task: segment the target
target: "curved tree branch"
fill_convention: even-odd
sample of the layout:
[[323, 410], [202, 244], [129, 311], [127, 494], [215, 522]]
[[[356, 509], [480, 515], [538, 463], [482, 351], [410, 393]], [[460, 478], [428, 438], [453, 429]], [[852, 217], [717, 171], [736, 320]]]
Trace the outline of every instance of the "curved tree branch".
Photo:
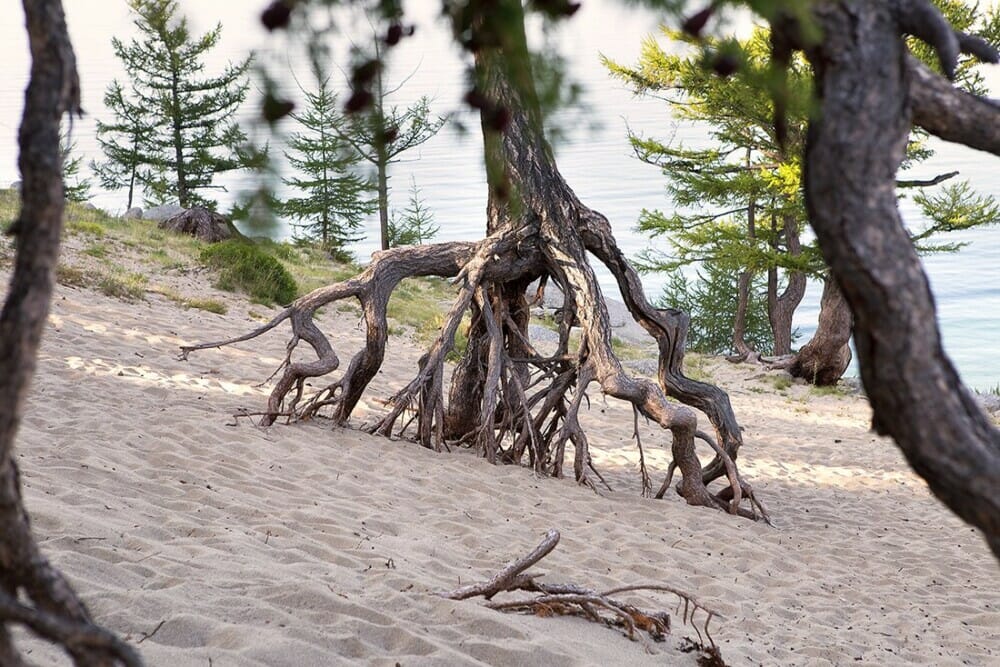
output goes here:
[[948, 81], [935, 73], [913, 56], [906, 55], [906, 67], [909, 81], [908, 98], [913, 111], [913, 123], [944, 140], [963, 144], [972, 148], [1000, 155], [1000, 104], [957, 89]]
[[31, 378], [34, 374], [39, 344], [48, 315], [58, 255], [64, 205], [61, 152], [59, 145], [60, 122], [65, 113], [80, 114], [80, 92], [75, 59], [60, 0], [23, 0], [32, 61], [31, 72], [19, 135], [19, 166], [22, 176], [20, 216], [10, 231], [17, 236], [17, 252], [7, 297], [0, 316], [0, 401], [4, 407], [0, 412], [0, 665], [24, 664], [9, 635], [8, 622], [23, 623], [44, 637], [61, 644], [77, 665], [110, 666], [116, 664], [139, 665], [139, 657], [130, 647], [94, 625], [86, 609], [66, 579], [48, 561], [35, 543], [24, 506], [14, 444]]
[[942, 349], [930, 287], [898, 211], [894, 180], [911, 127], [911, 104], [917, 121], [940, 136], [990, 151], [997, 147], [997, 108], [951, 88], [950, 84], [914, 64], [900, 35], [910, 24], [899, 20], [899, 7], [911, 7], [914, 2], [874, 3], [869, 0], [841, 0], [817, 5], [816, 14], [825, 38], [806, 52], [815, 69], [820, 112], [810, 126], [805, 163], [805, 193], [810, 218], [825, 257], [855, 316], [854, 330], [862, 379], [874, 411], [873, 426], [879, 433], [891, 435], [917, 473], [927, 481], [932, 491], [960, 517], [983, 531], [991, 548], [1000, 557], [1000, 433], [982, 412]]

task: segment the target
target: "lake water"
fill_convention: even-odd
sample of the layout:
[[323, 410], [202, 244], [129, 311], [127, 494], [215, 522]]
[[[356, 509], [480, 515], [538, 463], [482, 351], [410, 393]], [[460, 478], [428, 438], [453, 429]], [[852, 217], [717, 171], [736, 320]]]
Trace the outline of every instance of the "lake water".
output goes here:
[[[664, 190], [665, 180], [658, 170], [633, 158], [626, 140], [626, 121], [634, 130], [660, 137], [674, 136], [692, 146], [706, 140], [704, 129], [675, 125], [662, 102], [638, 99], [607, 76], [599, 61], [600, 52], [626, 64], [636, 61], [640, 39], [656, 30], [657, 18], [650, 13], [621, 11], [615, 2], [587, 0], [578, 15], [555, 36], [569, 57], [574, 77], [585, 86], [587, 110], [566, 120], [567, 139], [556, 146], [559, 168], [584, 202], [607, 215], [626, 254], [635, 255], [649, 243], [633, 229], [642, 208], [668, 208]], [[485, 226], [485, 179], [476, 120], [463, 110], [459, 101], [464, 88], [458, 54], [435, 17], [438, 1], [407, 3], [419, 31], [398, 50], [389, 77], [410, 77], [396, 98], [401, 106], [423, 94], [434, 96], [436, 113], [454, 112], [472, 131], [462, 135], [452, 124], [417, 150], [407, 154], [392, 169], [393, 204], [403, 209], [411, 178], [415, 179], [440, 228], [439, 240], [466, 240], [480, 236]], [[953, 239], [971, 243], [960, 254], [930, 257], [925, 262], [936, 297], [945, 346], [967, 383], [983, 390], [1000, 384], [1000, 230], [994, 227], [953, 235]], [[79, 154], [87, 160], [100, 157], [94, 137], [94, 118], [106, 117], [100, 100], [109, 82], [123, 73], [109, 46], [112, 34], [126, 41], [135, 33], [124, 2], [104, 0], [98, 13], [92, 0], [63, 0], [81, 71], [85, 117], [75, 128]], [[274, 67], [303, 62], [294, 45], [265, 34], [255, 16], [267, 2], [219, 1], [211, 4], [181, 0], [180, 7], [197, 33], [223, 23], [223, 38], [209, 71], [254, 49]], [[0, 83], [0, 186], [18, 179], [16, 137], [29, 63], [22, 21], [0, 23], [0, 49], [7, 74]], [[980, 191], [1000, 197], [1000, 158], [937, 142], [935, 158], [908, 173], [911, 178], [926, 178], [956, 169]], [[812, 285], [794, 320], [805, 342], [815, 328], [820, 288]], [[95, 192], [93, 203], [112, 212], [123, 211], [123, 194]], [[368, 238], [352, 249], [362, 259], [377, 247], [377, 222], [373, 217], [367, 228]], [[230, 192], [221, 198], [224, 207], [237, 191], [254, 187], [246, 177], [225, 179]], [[648, 295], [657, 295], [664, 277], [650, 275], [643, 279]], [[1000, 91], [1000, 68], [985, 70], [992, 91]], [[904, 200], [901, 207], [907, 222], [920, 223], [914, 207]], [[609, 273], [601, 272], [602, 286], [610, 297], [617, 293]], [[348, 38], [335, 36], [335, 46], [342, 49]]]

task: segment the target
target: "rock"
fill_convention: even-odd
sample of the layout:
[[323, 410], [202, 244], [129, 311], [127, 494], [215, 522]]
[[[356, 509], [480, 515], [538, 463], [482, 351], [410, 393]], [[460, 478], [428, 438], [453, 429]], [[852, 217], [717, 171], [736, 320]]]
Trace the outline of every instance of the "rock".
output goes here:
[[177, 215], [185, 210], [183, 207], [172, 204], [168, 204], [149, 208], [144, 212], [143, 219], [159, 222], [162, 222]]
[[132, 207], [127, 210], [122, 217], [126, 220], [139, 219], [143, 219], [143, 209], [136, 207]]
[[657, 378], [659, 371], [658, 359], [654, 357], [625, 361], [623, 365], [633, 371], [650, 378]]
[[[621, 301], [605, 297], [605, 302], [613, 335], [629, 343], [649, 341], [649, 334], [633, 318], [626, 305]], [[558, 319], [557, 313], [562, 307], [564, 298], [561, 289], [550, 280], [546, 286], [542, 304], [533, 309], [532, 314], [536, 316], [551, 315]], [[530, 302], [535, 296], [538, 282], [534, 281], [527, 289], [526, 294]]]
[[218, 242], [235, 236], [235, 232], [231, 222], [222, 216], [202, 207], [195, 207], [179, 213], [159, 223], [158, 228], [167, 229], [180, 233], [188, 234], [206, 242]]

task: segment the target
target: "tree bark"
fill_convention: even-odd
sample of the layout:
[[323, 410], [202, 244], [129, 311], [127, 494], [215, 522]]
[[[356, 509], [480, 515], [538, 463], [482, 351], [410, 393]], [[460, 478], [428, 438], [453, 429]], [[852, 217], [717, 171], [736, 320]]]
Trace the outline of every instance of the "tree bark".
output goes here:
[[[819, 108], [808, 135], [804, 172], [807, 209], [825, 258], [855, 316], [854, 334], [863, 382], [873, 409], [873, 426], [879, 433], [891, 436], [934, 493], [958, 515], [983, 531], [995, 554], [1000, 555], [1000, 434], [976, 403], [942, 349], [930, 286], [898, 213], [894, 180], [911, 127], [911, 102], [918, 106], [917, 120], [946, 139], [956, 139], [996, 153], [1000, 110], [954, 92], [939, 78], [915, 67], [904, 45], [903, 33], [927, 40], [937, 48], [946, 72], [953, 67], [959, 49], [976, 50], [996, 62], [996, 52], [953, 32], [933, 7], [922, 0], [817, 2], [814, 11], [824, 35], [823, 42], [807, 47], [807, 55], [815, 70]], [[990, 121], [983, 127], [975, 122], [985, 117]]]
[[17, 235], [17, 252], [7, 297], [0, 315], [0, 396], [4, 409], [0, 411], [0, 665], [24, 664], [10, 637], [8, 623], [23, 623], [41, 636], [61, 644], [77, 665], [141, 664], [136, 653], [116, 637], [92, 624], [89, 614], [65, 578], [41, 554], [34, 539], [23, 503], [14, 445], [30, 383], [36, 367], [37, 352], [49, 310], [58, 255], [64, 203], [59, 128], [64, 113], [79, 114], [79, 90], [75, 57], [68, 35], [60, 0], [23, 0], [32, 64], [19, 137], [19, 167], [22, 175], [21, 210], [12, 232]]
[[[745, 270], [739, 273], [737, 284], [737, 305], [734, 319], [733, 338], [733, 348], [735, 355], [731, 361], [744, 361], [748, 359], [759, 359], [760, 354], [749, 346], [745, 339], [746, 335], [747, 319], [753, 275], [753, 271]], [[756, 239], [756, 203], [751, 201], [747, 208], [748, 239], [752, 242]], [[748, 163], [750, 151], [748, 149]]]
[[849, 344], [851, 336], [853, 319], [850, 308], [835, 280], [828, 276], [824, 283], [817, 328], [811, 340], [799, 351], [788, 370], [792, 376], [802, 378], [818, 386], [831, 386], [836, 384], [846, 371], [852, 358]]
[[[294, 333], [264, 420], [268, 424], [280, 415], [304, 419], [329, 406], [338, 424], [346, 421], [383, 359], [387, 332], [385, 303], [398, 281], [409, 275], [455, 276], [458, 292], [439, 335], [421, 359], [416, 377], [393, 398], [388, 413], [370, 429], [385, 436], [403, 434], [413, 425], [416, 439], [426, 447], [442, 448], [457, 442], [474, 448], [489, 461], [519, 463], [526, 457], [537, 472], [561, 476], [570, 445], [575, 478], [591, 485], [589, 443], [578, 417], [593, 383], [604, 393], [631, 403], [638, 412], [668, 431], [673, 459], [662, 488], [666, 489], [676, 468], [682, 472], [676, 490], [690, 503], [766, 520], [766, 513], [734, 463], [743, 438], [726, 394], [716, 387], [687, 379], [681, 370], [688, 318], [678, 311], [656, 310], [645, 299], [638, 276], [615, 242], [607, 218], [583, 205], [561, 176], [543, 135], [540, 108], [535, 93], [519, 0], [472, 6], [472, 22], [455, 33], [473, 32], [477, 90], [469, 96], [479, 106], [483, 125], [488, 187], [487, 238], [477, 243], [452, 243], [392, 249], [378, 253], [362, 275], [303, 296], [265, 326], [232, 340], [183, 347], [183, 353], [253, 339], [288, 319]], [[609, 267], [633, 316], [658, 342], [660, 349], [659, 384], [626, 374], [613, 350], [608, 312], [587, 252]], [[356, 355], [341, 378], [302, 402], [305, 380], [337, 370], [340, 359], [311, 319], [317, 307], [341, 298], [357, 298], [362, 304], [368, 329], [366, 348]], [[528, 309], [524, 291], [529, 282], [541, 276], [555, 283], [565, 296], [558, 349], [551, 355], [540, 354], [528, 339]], [[465, 313], [472, 313], [469, 346], [453, 377], [449, 403], [446, 399], [444, 363]], [[716, 431], [714, 436], [699, 430], [695, 411], [667, 400], [668, 394], [704, 411]], [[292, 362], [292, 352], [301, 339], [313, 347], [318, 360]], [[717, 457], [704, 469], [695, 450], [695, 438], [710, 445]], [[707, 485], [718, 477], [726, 479], [722, 489], [709, 491]], [[579, 343], [571, 341], [570, 328], [579, 327]]]
[[[788, 272], [788, 284], [780, 296], [777, 292], [778, 282], [778, 270], [772, 267], [768, 272], [767, 296], [768, 300], [768, 314], [773, 340], [773, 355], [782, 356], [791, 354], [792, 333], [792, 322], [794, 313], [805, 294], [807, 281], [805, 273], [798, 271]], [[802, 252], [797, 223], [794, 217], [787, 215], [783, 219], [783, 233], [785, 237], [787, 252], [793, 256], [797, 256]], [[775, 222], [772, 217], [772, 237], [775, 236]], [[777, 244], [776, 237], [772, 243]]]

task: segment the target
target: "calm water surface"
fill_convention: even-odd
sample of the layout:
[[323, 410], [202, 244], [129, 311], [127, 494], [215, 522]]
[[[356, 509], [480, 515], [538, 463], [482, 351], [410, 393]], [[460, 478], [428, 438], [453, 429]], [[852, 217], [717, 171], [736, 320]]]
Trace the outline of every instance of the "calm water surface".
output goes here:
[[[664, 194], [664, 177], [654, 168], [632, 158], [625, 136], [626, 124], [643, 133], [696, 145], [707, 141], [703, 128], [676, 126], [661, 102], [637, 99], [606, 75], [598, 60], [600, 52], [627, 64], [636, 60], [640, 38], [656, 30], [656, 16], [640, 13], [627, 16], [606, 0], [587, 0], [578, 15], [555, 36], [570, 57], [573, 74], [586, 87], [587, 110], [565, 119], [566, 140], [556, 145], [559, 169], [584, 202], [607, 215], [626, 254], [634, 255], [649, 243], [633, 229], [642, 208], [670, 208]], [[437, 113], [453, 111], [472, 130], [464, 135], [452, 125], [392, 167], [393, 203], [403, 209], [411, 178], [415, 179], [440, 228], [439, 241], [474, 239], [484, 229], [485, 187], [481, 147], [475, 119], [464, 112], [458, 102], [464, 88], [458, 56], [433, 16], [438, 2], [415, 2], [407, 5], [419, 24], [417, 35], [398, 51], [390, 74], [399, 78], [411, 76], [396, 98], [401, 105], [423, 94], [434, 96]], [[958, 255], [930, 257], [925, 262], [936, 297], [945, 346], [967, 383], [985, 390], [1000, 383], [1000, 227], [955, 234], [954, 239], [971, 243]], [[100, 156], [94, 137], [94, 118], [106, 117], [100, 100], [108, 83], [123, 73], [109, 46], [112, 34], [126, 40], [134, 34], [124, 1], [63, 0], [81, 69], [86, 116], [75, 129], [79, 152], [87, 161]], [[268, 39], [256, 22], [256, 13], [265, 2], [221, 1], [208, 5], [192, 0], [180, 0], [181, 11], [188, 16], [194, 31], [204, 31], [222, 21], [224, 38], [209, 71], [256, 48], [262, 60], [278, 68], [302, 61], [293, 47], [278, 39]], [[16, 135], [29, 63], [22, 21], [10, 21], [0, 26], [0, 52], [7, 67], [0, 85], [0, 186], [16, 180]], [[909, 174], [918, 179], [956, 169], [980, 191], [1000, 197], [999, 158], [939, 142], [937, 156]], [[815, 327], [820, 287], [812, 285], [794, 321], [806, 342]], [[119, 193], [95, 192], [93, 203], [112, 212], [122, 212], [125, 198]], [[368, 221], [368, 239], [352, 249], [363, 259], [377, 247], [377, 220]], [[220, 197], [225, 207], [240, 190], [254, 187], [246, 177], [225, 179], [230, 194]], [[662, 275], [644, 276], [646, 292], [655, 297], [663, 282]], [[908, 224], [921, 222], [913, 206], [904, 200], [901, 207]], [[603, 289], [613, 297], [617, 292], [609, 273], [600, 271]], [[986, 71], [993, 92], [1000, 90], [1000, 71]], [[337, 48], [348, 43], [344, 36], [334, 38]], [[249, 111], [244, 125], [251, 126]]]

